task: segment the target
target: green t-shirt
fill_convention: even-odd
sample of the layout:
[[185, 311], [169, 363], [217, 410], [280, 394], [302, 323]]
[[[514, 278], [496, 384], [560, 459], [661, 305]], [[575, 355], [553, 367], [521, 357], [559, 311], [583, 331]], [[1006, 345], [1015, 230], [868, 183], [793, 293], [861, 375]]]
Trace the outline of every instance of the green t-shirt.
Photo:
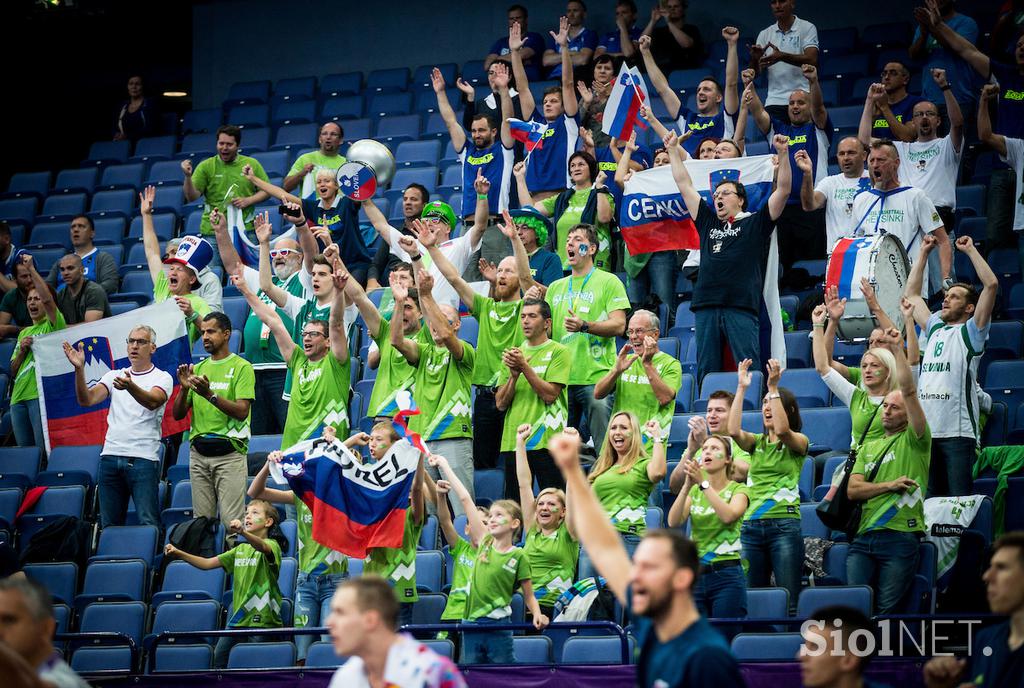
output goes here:
[[507, 370], [502, 361], [502, 355], [505, 350], [514, 346], [522, 337], [520, 318], [523, 300], [511, 302], [499, 302], [475, 293], [470, 311], [480, 324], [477, 345], [477, 356], [472, 379], [473, 384], [493, 387], [497, 385], [500, 375]]
[[527, 555], [532, 573], [532, 581], [534, 592], [539, 604], [552, 607], [563, 592], [572, 587], [580, 548], [579, 543], [574, 540], [563, 522], [551, 535], [544, 535], [536, 525], [527, 534], [524, 549]]
[[415, 523], [412, 506], [407, 509], [401, 548], [373, 548], [368, 551], [364, 564], [364, 573], [375, 573], [392, 583], [398, 601], [403, 603], [418, 601], [415, 572], [417, 547], [423, 525]]
[[750, 454], [747, 484], [750, 503], [743, 520], [779, 518], [800, 518], [800, 499], [798, 487], [799, 477], [805, 458], [797, 454], [780, 441], [770, 445], [767, 434], [757, 434], [754, 450]]
[[[517, 427], [522, 424], [529, 424], [534, 428], [526, 443], [527, 450], [545, 449], [553, 436], [563, 430], [568, 420], [567, 386], [572, 363], [568, 349], [550, 339], [538, 346], [532, 347], [524, 343], [519, 346], [530, 366], [544, 381], [563, 385], [560, 395], [550, 404], [546, 404], [531, 386], [525, 375], [519, 375], [515, 385], [515, 395], [505, 415], [500, 451], [515, 451]], [[499, 379], [499, 385], [508, 381], [511, 372], [506, 366]]]
[[[331, 303], [320, 307], [315, 296], [307, 300], [299, 310], [292, 324], [292, 340], [301, 347], [302, 343], [302, 332], [307, 324], [313, 320], [321, 320], [329, 322], [330, 318]], [[290, 402], [293, 379], [292, 373], [289, 369], [286, 375], [285, 384], [282, 398]]]
[[[637, 415], [641, 428], [652, 418], [660, 424], [663, 438], [667, 438], [675, 410], [675, 396], [666, 404], [659, 406], [650, 384], [646, 371], [641, 360], [637, 359], [619, 377], [616, 384], [613, 414], [620, 411], [630, 411]], [[657, 374], [668, 387], [677, 393], [682, 383], [682, 374], [680, 361], [660, 350], [653, 358], [652, 363]]]
[[334, 427], [339, 437], [347, 436], [349, 428], [347, 402], [350, 385], [350, 359], [342, 364], [329, 349], [320, 360], [315, 362], [309, 360], [302, 348], [295, 346], [287, 368], [292, 372], [293, 382], [286, 420], [282, 437], [282, 447], [287, 448], [303, 440], [320, 436], [326, 426]]
[[[312, 513], [303, 501], [295, 495], [293, 500], [297, 516], [297, 546], [299, 570], [312, 575], [330, 575], [345, 574], [348, 569], [348, 557], [315, 541], [312, 536]], [[296, 616], [296, 625], [306, 626]]]
[[307, 164], [311, 164], [315, 167], [309, 174], [313, 176], [314, 180], [317, 173], [322, 169], [327, 169], [335, 171], [347, 162], [346, 158], [340, 154], [332, 156], [327, 156], [318, 150], [314, 150], [298, 156], [286, 176], [291, 176], [302, 173], [304, 168]]
[[[194, 344], [201, 336], [199, 325], [203, 317], [211, 312], [209, 305], [198, 293], [192, 292], [184, 296], [191, 304], [196, 316], [191, 322], [187, 322], [187, 328], [190, 344]], [[170, 292], [169, 283], [165, 272], [160, 271], [154, 284], [154, 301], [158, 303], [175, 297]]]
[[649, 498], [655, 486], [648, 477], [647, 468], [651, 457], [642, 454], [631, 469], [622, 474], [618, 465], [613, 465], [595, 478], [592, 482], [594, 492], [605, 511], [618, 531], [641, 536], [646, 532], [646, 511]]
[[[236, 354], [231, 353], [223, 359], [217, 360], [210, 358], [205, 359], [195, 366], [194, 371], [197, 376], [205, 376], [209, 379], [211, 391], [220, 397], [233, 401], [242, 399], [255, 400], [255, 378], [252, 365]], [[192, 418], [191, 433], [192, 437], [207, 436], [230, 440], [239, 454], [246, 454], [250, 435], [251, 410], [243, 422], [225, 414], [204, 398], [190, 391], [189, 396], [192, 406]]]
[[885, 529], [903, 532], [922, 532], [926, 530], [923, 505], [929, 477], [931, 438], [930, 428], [926, 427], [922, 436], [918, 438], [910, 426], [895, 436], [887, 436], [867, 442], [860, 448], [852, 473], [868, 477], [880, 457], [882, 462], [872, 482], [877, 483], [892, 481], [905, 475], [916, 482], [919, 487], [905, 492], [887, 492], [867, 500], [863, 505], [859, 534], [872, 530]]
[[617, 352], [615, 337], [603, 337], [581, 332], [567, 332], [564, 323], [571, 309], [583, 321], [594, 322], [606, 320], [613, 311], [630, 309], [630, 305], [624, 286], [616, 275], [593, 269], [587, 276], [577, 277], [570, 276], [557, 280], [549, 286], [546, 297], [552, 311], [552, 339], [566, 346], [569, 350], [573, 364], [569, 381], [569, 385], [592, 385], [599, 381], [613, 366]]
[[[713, 508], [704, 491], [699, 486], [693, 485], [689, 494], [691, 501], [690, 517], [692, 538], [696, 544], [701, 564], [729, 561], [739, 561], [741, 557], [740, 533], [743, 519], [738, 519], [731, 524], [723, 523]], [[731, 481], [718, 495], [727, 503], [731, 502], [735, 495], [747, 494], [747, 486]]]
[[[395, 400], [398, 393], [413, 387], [416, 369], [410, 365], [403, 355], [390, 344], [390, 322], [382, 317], [377, 337], [372, 338], [378, 345], [379, 359], [377, 373], [367, 408], [369, 417], [382, 416], [393, 416], [398, 410]], [[413, 338], [417, 343], [431, 343], [432, 339], [428, 328], [424, 325]]]
[[511, 615], [511, 600], [516, 588], [522, 581], [531, 579], [532, 575], [529, 559], [523, 548], [515, 546], [503, 553], [496, 550], [488, 537], [486, 542], [481, 544], [471, 576], [469, 591], [465, 605], [465, 619], [472, 620], [483, 618], [502, 619]]
[[[282, 367], [284, 362], [275, 339], [270, 330], [251, 310], [243, 327], [243, 357], [252, 363], [256, 370]], [[274, 275], [273, 283], [288, 293], [302, 298], [307, 291], [300, 278], [301, 269], [283, 282]], [[294, 326], [292, 318], [281, 308], [276, 308], [277, 312], [290, 333]], [[264, 304], [273, 305], [273, 301], [260, 289], [256, 295]]]
[[[30, 349], [26, 354], [15, 378], [10, 403], [11, 405], [23, 401], [38, 399], [39, 395], [36, 376], [34, 353]], [[42, 321], [26, 327], [19, 332], [16, 344], [10, 360], [13, 361], [17, 356], [21, 341], [28, 336], [38, 336], [65, 329], [67, 325], [63, 315], [59, 309], [55, 312], [55, 321], [51, 322], [48, 318], [44, 317]]]
[[457, 361], [446, 347], [422, 341], [417, 343], [420, 358], [415, 370], [414, 383], [416, 389], [422, 391], [417, 396], [417, 404], [421, 411], [419, 415], [413, 416], [410, 423], [410, 429], [421, 434], [425, 441], [472, 437], [471, 403], [471, 379], [476, 356], [474, 347], [463, 341], [463, 358]]
[[[244, 167], [250, 164], [254, 175], [265, 182], [270, 180], [260, 162], [254, 158], [238, 154], [232, 163], [225, 163], [216, 155], [202, 161], [196, 166], [192, 178], [193, 185], [204, 197], [204, 208], [200, 230], [201, 234], [205, 236], [214, 234], [208, 215], [215, 206], [225, 215], [232, 200], [253, 195], [258, 189], [241, 173]], [[247, 229], [251, 229], [256, 206], [250, 206], [242, 211], [243, 220]]]
[[262, 556], [250, 543], [245, 542], [217, 556], [221, 565], [232, 578], [232, 615], [227, 624], [227, 628], [274, 628], [282, 626], [281, 609], [282, 596], [278, 583], [281, 560], [280, 546], [274, 539], [263, 540], [273, 551]]
[[473, 545], [460, 537], [454, 545], [450, 547], [453, 564], [452, 581], [447, 603], [440, 620], [462, 620], [464, 616], [466, 600], [468, 595], [471, 578], [478, 551]]
[[885, 431], [882, 421], [882, 410], [879, 403], [873, 402], [867, 392], [858, 386], [853, 393], [849, 407], [851, 416], [851, 448], [856, 448], [867, 427], [867, 433], [864, 440], [866, 442], [884, 437]]
[[[565, 212], [556, 220], [556, 234], [555, 243], [557, 252], [562, 262], [564, 270], [570, 270], [565, 249], [566, 239], [571, 228], [581, 222], [581, 217], [593, 190], [589, 188], [581, 191], [575, 191], [569, 202]], [[597, 230], [599, 245], [595, 260], [595, 266], [602, 270], [610, 271], [612, 268], [610, 264], [611, 234], [609, 225], [597, 222], [595, 217], [595, 226]], [[538, 204], [550, 215], [554, 213], [556, 202], [558, 195], [547, 197]], [[612, 211], [612, 216], [615, 217], [615, 201], [613, 196], [609, 194], [608, 198]]]

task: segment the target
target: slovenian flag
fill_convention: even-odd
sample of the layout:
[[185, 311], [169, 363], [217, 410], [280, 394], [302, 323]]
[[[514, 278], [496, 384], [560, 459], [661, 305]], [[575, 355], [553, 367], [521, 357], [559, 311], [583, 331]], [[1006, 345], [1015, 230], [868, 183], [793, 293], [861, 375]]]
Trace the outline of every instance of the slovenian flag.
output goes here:
[[548, 127], [547, 123], [543, 123], [535, 121], [525, 121], [513, 118], [509, 118], [510, 131], [511, 135], [514, 139], [523, 143], [526, 151], [529, 152], [543, 147], [543, 137]]
[[47, 452], [58, 446], [103, 445], [106, 436], [109, 399], [100, 404], [83, 409], [77, 402], [75, 390], [75, 371], [63, 352], [63, 342], [68, 340], [76, 349], [79, 342], [83, 344], [86, 357], [85, 374], [87, 385], [94, 386], [109, 370], [131, 368], [127, 356], [127, 338], [132, 329], [142, 323], [155, 329], [157, 348], [152, 360], [154, 367], [169, 372], [174, 382], [174, 388], [165, 406], [162, 433], [164, 437], [185, 431], [190, 425], [188, 416], [180, 421], [173, 419], [173, 399], [181, 392], [176, 370], [179, 364], [191, 363], [191, 352], [183, 315], [172, 299], [163, 302], [35, 338], [33, 342], [35, 374], [39, 391], [40, 412]]
[[285, 450], [281, 463], [270, 463], [271, 476], [279, 483], [286, 482], [312, 512], [312, 537], [318, 543], [352, 557], [365, 558], [369, 549], [380, 547], [398, 548], [402, 545], [406, 512], [410, 505], [410, 492], [420, 460], [420, 451], [407, 442], [396, 441], [381, 460], [366, 464], [339, 440], [328, 442], [322, 438], [301, 442]]
[[395, 401], [398, 411], [393, 418], [392, 423], [394, 428], [398, 435], [419, 451], [429, 455], [429, 451], [419, 434], [409, 430], [408, 423], [410, 417], [421, 414], [409, 390], [402, 390], [396, 394]]
[[644, 123], [639, 117], [639, 110], [649, 99], [645, 81], [636, 67], [628, 68], [623, 62], [605, 107], [602, 128], [603, 132], [621, 141], [629, 140], [635, 127], [646, 128]]

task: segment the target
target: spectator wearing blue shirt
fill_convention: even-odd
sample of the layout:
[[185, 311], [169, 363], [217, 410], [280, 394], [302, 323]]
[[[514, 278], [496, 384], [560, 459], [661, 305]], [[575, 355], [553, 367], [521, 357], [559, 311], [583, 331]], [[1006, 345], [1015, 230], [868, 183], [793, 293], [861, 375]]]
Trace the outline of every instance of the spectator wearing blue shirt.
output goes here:
[[579, 465], [580, 438], [576, 429], [568, 428], [551, 440], [549, 450], [564, 477], [573, 498], [573, 516], [577, 537], [597, 572], [604, 577], [608, 588], [629, 612], [639, 650], [636, 684], [644, 688], [660, 687], [679, 688], [695, 686], [745, 686], [745, 681], [726, 641], [699, 613], [693, 599], [692, 590], [699, 574], [697, 548], [680, 530], [661, 529], [649, 530], [639, 543], [631, 561], [619, 536]]
[[1024, 531], [1013, 531], [1005, 534], [995, 542], [989, 566], [982, 577], [992, 614], [1008, 616], [1007, 620], [980, 630], [971, 644], [972, 655], [964, 660], [953, 656], [941, 656], [931, 659], [924, 667], [924, 684], [930, 688], [949, 688], [963, 684], [989, 688], [1019, 686], [1024, 675]]
[[777, 222], [780, 261], [787, 270], [795, 261], [819, 259], [826, 255], [825, 236], [825, 217], [823, 209], [807, 212], [803, 210], [800, 198], [803, 172], [795, 163], [794, 157], [797, 151], [805, 150], [811, 160], [815, 186], [828, 175], [828, 156], [832, 127], [824, 103], [816, 67], [811, 64], [803, 64], [802, 75], [809, 85], [809, 91], [798, 89], [789, 94], [787, 121], [771, 116], [752, 87], [749, 91], [749, 103], [747, 107], [759, 130], [771, 140], [777, 133], [787, 137], [793, 173], [793, 181], [786, 207]]
[[[545, 39], [540, 33], [527, 31], [528, 11], [523, 5], [516, 4], [509, 7], [507, 11], [508, 25], [510, 29], [513, 24], [518, 24], [522, 31], [522, 39], [524, 44], [520, 52], [528, 78], [539, 81], [542, 77], [541, 68], [542, 56], [546, 47]], [[502, 58], [508, 59], [510, 52], [507, 34], [494, 42], [484, 62], [484, 67], [487, 71], [495, 61]]]
[[631, 62], [636, 57], [639, 38], [643, 34], [642, 29], [636, 26], [637, 8], [634, 0], [619, 0], [615, 5], [616, 30], [607, 32], [599, 42], [595, 52], [595, 57], [607, 54], [615, 57], [619, 57]]
[[590, 61], [598, 44], [598, 36], [594, 31], [585, 27], [587, 9], [583, 0], [569, 0], [566, 6], [566, 11], [565, 15], [569, 22], [567, 42], [560, 42], [556, 34], [551, 31], [542, 60], [544, 67], [549, 68], [548, 78], [552, 79], [560, 77], [564, 68], [561, 58], [562, 51], [567, 50], [570, 54], [571, 63], [574, 68], [585, 67]]
[[[941, 41], [920, 19], [908, 52], [911, 59], [924, 62], [923, 70], [922, 93], [924, 98], [936, 103], [943, 103], [943, 94], [928, 76], [933, 68], [945, 69], [956, 99], [964, 112], [971, 112], [977, 103], [978, 92], [977, 77], [972, 73], [971, 65], [945, 42]], [[938, 0], [935, 10], [941, 23], [953, 32], [972, 44], [977, 44], [979, 36], [979, 30], [975, 20], [956, 11], [954, 0]]]
[[[873, 100], [873, 113], [871, 139], [887, 139], [895, 141], [914, 141], [917, 132], [913, 120], [913, 109], [922, 98], [909, 94], [907, 90], [911, 75], [906, 65], [899, 61], [892, 61], [885, 64], [881, 73], [881, 83], [885, 93], [879, 93]], [[939, 90], [939, 99], [943, 93]]]
[[523, 244], [529, 259], [532, 278], [537, 282], [547, 286], [564, 276], [561, 260], [557, 254], [543, 247], [547, 244], [549, 235], [553, 229], [550, 220], [532, 207], [528, 206], [509, 212], [515, 222], [519, 237]]

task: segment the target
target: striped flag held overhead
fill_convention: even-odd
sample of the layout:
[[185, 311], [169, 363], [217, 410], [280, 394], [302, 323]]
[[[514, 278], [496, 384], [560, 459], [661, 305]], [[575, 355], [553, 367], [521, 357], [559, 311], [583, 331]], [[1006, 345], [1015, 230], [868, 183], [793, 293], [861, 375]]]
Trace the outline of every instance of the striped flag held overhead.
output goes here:
[[636, 67], [629, 68], [623, 64], [614, 83], [605, 108], [602, 124], [602, 131], [612, 137], [622, 141], [628, 140], [636, 127], [643, 129], [647, 127], [639, 117], [639, 109], [649, 102], [645, 81]]
[[548, 124], [534, 121], [525, 121], [513, 118], [509, 118], [510, 132], [514, 139], [523, 143], [526, 151], [531, 152], [536, 149], [542, 148], [544, 135], [548, 128]]

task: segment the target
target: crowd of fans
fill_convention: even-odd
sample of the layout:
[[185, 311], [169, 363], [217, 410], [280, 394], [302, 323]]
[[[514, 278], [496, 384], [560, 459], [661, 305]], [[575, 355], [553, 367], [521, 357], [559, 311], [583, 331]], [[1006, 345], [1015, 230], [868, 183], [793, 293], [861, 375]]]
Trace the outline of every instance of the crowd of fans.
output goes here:
[[[796, 608], [804, 559], [798, 478], [810, 448], [795, 395], [779, 383], [785, 362], [761, 356], [761, 297], [770, 237], [777, 235], [782, 268], [827, 256], [839, 239], [886, 234], [898, 239], [912, 263], [899, 312], [885, 312], [866, 281], [861, 288], [877, 324], [858, 369], [845, 367], [831, 356], [847, 301], [827, 289], [810, 315], [815, 369], [853, 419], [848, 498], [864, 502], [847, 561], [848, 581], [873, 586], [876, 613], [900, 614], [917, 568], [926, 497], [967, 496], [988, 398], [976, 382], [1000, 283], [970, 237], [955, 238], [956, 182], [967, 143], [987, 143], [1006, 164], [989, 185], [990, 247], [1018, 241], [1024, 158], [1024, 36], [1013, 43], [1013, 7], [993, 33], [1013, 48], [1009, 65], [978, 48], [978, 26], [949, 0], [931, 0], [913, 12], [917, 27], [908, 57], [923, 63], [923, 94], [909, 93], [910, 62], [890, 61], [867, 91], [858, 133], [837, 142], [838, 174], [827, 174], [833, 132], [817, 72], [820, 47], [814, 23], [796, 16], [793, 0], [772, 0], [773, 23], [759, 33], [746, 66], [738, 58], [739, 30], [725, 26], [725, 80], [702, 79], [691, 111], [664, 75], [701, 64], [704, 43], [682, 0], [659, 3], [643, 27], [633, 0], [618, 1], [613, 31], [588, 27], [585, 2], [571, 0], [550, 39], [529, 30], [527, 8], [509, 7], [509, 31], [492, 45], [485, 61], [491, 94], [483, 99], [460, 78], [466, 113], [460, 122], [439, 69], [431, 76], [438, 107], [463, 171], [459, 212], [415, 183], [403, 190], [401, 226], [393, 226], [373, 201], [353, 202], [339, 190], [343, 125], [323, 123], [317, 151], [302, 155], [277, 187], [256, 159], [238, 153], [244, 132], [231, 124], [217, 130], [217, 153], [197, 164], [181, 162], [185, 199], [205, 201], [200, 232], [162, 249], [153, 222], [154, 187], [139, 194], [144, 248], [156, 302], [173, 299], [208, 357], [166, 372], [153, 366], [156, 332], [143, 322], [128, 335], [129, 369], [112, 371], [89, 387], [82, 350], [65, 344], [81, 407], [110, 403], [99, 477], [100, 527], [123, 524], [130, 496], [142, 523], [159, 526], [161, 420], [167, 403], [176, 419], [188, 418], [193, 515], [220, 518], [236, 547], [206, 559], [168, 545], [165, 554], [234, 574], [232, 628], [280, 627], [280, 505], [295, 511], [300, 542], [295, 624], [330, 627], [338, 652], [355, 657], [334, 680], [391, 681], [391, 652], [414, 652], [393, 629], [413, 618], [416, 546], [428, 513], [435, 513], [456, 564], [444, 619], [468, 624], [459, 642], [464, 662], [512, 662], [512, 633], [487, 627], [510, 621], [512, 594], [519, 589], [534, 627], [547, 627], [559, 596], [582, 578], [597, 574], [632, 615], [641, 685], [743, 684], [726, 640], [703, 618], [744, 618], [747, 587], [781, 586]], [[290, 491], [267, 482], [273, 453], [247, 489], [249, 437], [281, 433], [281, 450], [321, 434], [380, 458], [399, 437], [391, 423], [403, 391], [412, 391], [420, 412], [409, 424], [427, 444], [412, 490], [401, 548], [371, 550], [362, 570], [389, 581], [393, 595], [372, 576], [347, 581], [348, 558], [312, 540], [310, 508]], [[117, 266], [93, 241], [93, 220], [83, 215], [70, 222], [71, 251], [45, 276], [0, 226], [1, 331], [18, 341], [12, 360], [11, 417], [17, 445], [44, 446], [32, 338], [109, 316]], [[703, 250], [630, 255], [617, 232], [623, 186], [628, 176], [668, 164]], [[1017, 533], [1000, 542], [986, 577], [993, 611], [1013, 617], [996, 654], [969, 665], [939, 659], [925, 669], [928, 685], [950, 685], [962, 676], [981, 685], [1014, 685], [1024, 639], [1024, 542]], [[705, 417], [693, 417], [683, 458], [669, 475], [665, 446], [683, 377], [680, 360], [659, 350], [660, 304], [675, 312], [678, 273], [693, 277], [697, 382], [736, 361], [737, 386], [710, 393]], [[602, 132], [605, 105], [622, 61], [643, 69], [675, 123], [640, 113], [659, 137], [653, 149]], [[742, 182], [722, 180], [708, 197], [698, 191], [684, 161], [742, 157], [749, 125], [765, 135], [773, 150], [777, 178], [763, 208], [751, 208]], [[364, 365], [377, 370], [364, 429], [348, 427], [353, 334], [363, 327], [371, 342]], [[133, 76], [115, 136], [136, 139], [152, 131], [151, 106]], [[220, 267], [250, 307], [239, 354], [231, 351], [232, 322], [221, 310]], [[31, 583], [0, 584], [0, 601], [44, 624], [47, 603]], [[864, 663], [834, 661], [803, 659], [806, 685], [829, 685]], [[473, 471], [491, 467], [505, 472], [505, 498], [477, 507]], [[674, 494], [664, 530], [646, 529], [647, 501], [666, 477]], [[526, 156], [510, 132], [510, 118], [546, 124], [542, 145]], [[845, 609], [822, 610], [823, 625], [846, 634], [869, 624]], [[246, 266], [231, 233], [235, 226], [252, 230], [258, 243], [259, 267]], [[289, 231], [276, 238], [261, 202], [279, 200]], [[745, 431], [744, 399], [760, 400], [764, 432]], [[34, 649], [23, 656], [61, 686], [52, 655]], [[965, 254], [981, 285], [955, 281], [954, 252]], [[460, 302], [479, 324], [476, 346], [460, 337]], [[359, 226], [361, 209], [380, 239], [368, 247]], [[457, 681], [457, 670], [438, 659], [435, 679]], [[234, 640], [220, 639], [214, 661], [223, 668]], [[537, 102], [530, 81], [556, 79]], [[302, 660], [312, 637], [296, 642]]]

